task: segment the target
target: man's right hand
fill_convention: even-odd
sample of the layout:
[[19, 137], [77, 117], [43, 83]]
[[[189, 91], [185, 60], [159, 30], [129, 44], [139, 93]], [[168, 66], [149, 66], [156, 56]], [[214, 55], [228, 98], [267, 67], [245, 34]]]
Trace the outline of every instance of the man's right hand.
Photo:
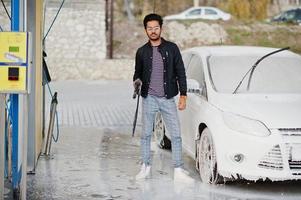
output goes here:
[[142, 83], [143, 82], [139, 79], [137, 79], [133, 82], [134, 90], [133, 99], [135, 99], [138, 94], [139, 96], [140, 91], [139, 91], [141, 87]]
[[135, 91], [139, 89], [139, 88], [142, 84], [142, 81], [140, 79], [136, 79], [133, 83], [133, 84]]

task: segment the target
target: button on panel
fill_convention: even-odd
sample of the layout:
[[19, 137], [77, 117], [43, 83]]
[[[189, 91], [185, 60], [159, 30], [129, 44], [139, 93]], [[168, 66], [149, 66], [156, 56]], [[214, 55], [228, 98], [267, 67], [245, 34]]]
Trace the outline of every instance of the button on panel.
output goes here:
[[19, 68], [17, 67], [9, 67], [8, 70], [8, 80], [11, 81], [18, 81], [19, 79]]

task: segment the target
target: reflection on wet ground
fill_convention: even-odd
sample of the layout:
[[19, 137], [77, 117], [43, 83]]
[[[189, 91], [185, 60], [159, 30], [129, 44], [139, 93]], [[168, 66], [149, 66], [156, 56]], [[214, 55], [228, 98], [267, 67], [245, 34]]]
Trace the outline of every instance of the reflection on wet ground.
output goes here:
[[159, 149], [153, 144], [152, 149], [153, 161], [152, 174], [152, 178], [144, 181], [135, 182], [134, 177], [139, 170], [139, 136], [131, 137], [130, 128], [128, 127], [118, 129], [72, 128], [63, 127], [60, 142], [53, 145], [52, 154], [51, 158], [41, 157], [35, 175], [29, 175], [28, 180], [28, 199], [32, 200], [53, 199], [71, 200], [80, 199], [131, 200], [182, 199], [188, 200], [192, 199], [215, 200], [247, 200], [282, 199], [301, 199], [300, 182], [270, 183], [265, 182], [257, 183], [239, 182], [241, 183], [230, 183], [226, 185], [210, 186], [202, 184], [197, 173], [194, 169], [194, 161], [186, 156], [184, 158], [186, 168], [197, 181], [194, 185], [181, 185], [173, 183], [173, 169], [171, 163], [171, 152]]

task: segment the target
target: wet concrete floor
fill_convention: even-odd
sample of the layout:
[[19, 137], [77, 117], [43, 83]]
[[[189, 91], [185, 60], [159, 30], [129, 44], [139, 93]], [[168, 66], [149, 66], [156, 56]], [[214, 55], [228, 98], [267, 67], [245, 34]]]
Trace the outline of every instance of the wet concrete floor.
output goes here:
[[41, 157], [35, 175], [28, 176], [28, 199], [33, 200], [51, 199], [70, 200], [84, 199], [91, 200], [99, 199], [110, 200], [166, 200], [170, 199], [175, 200], [189, 199], [218, 200], [247, 200], [282, 199], [301, 199], [300, 182], [272, 183], [250, 183], [244, 182], [234, 183], [230, 183], [226, 185], [210, 186], [201, 183], [197, 173], [194, 169], [194, 164], [193, 160], [185, 155], [185, 167], [196, 180], [195, 185], [178, 185], [173, 182], [173, 169], [171, 165], [171, 152], [167, 150], [161, 150], [153, 142], [152, 149], [153, 162], [152, 173], [152, 178], [144, 181], [135, 181], [134, 176], [139, 170], [139, 136], [131, 137], [129, 127], [124, 127], [121, 129], [112, 129], [62, 128], [62, 133], [60, 144], [54, 144], [51, 158]]
[[[44, 156], [40, 157], [35, 173], [27, 176], [27, 199], [32, 200], [122, 200], [190, 200], [196, 199], [205, 200], [272, 200], [277, 199], [288, 200], [301, 200], [301, 182], [284, 182], [280, 183], [260, 182], [255, 183], [243, 182], [237, 182], [214, 186], [205, 185], [201, 183], [198, 173], [194, 167], [194, 161], [184, 154], [185, 167], [196, 181], [194, 185], [181, 185], [173, 183], [173, 171], [170, 151], [160, 149], [152, 143], [152, 155], [153, 161], [152, 178], [144, 181], [135, 182], [134, 177], [140, 168], [139, 157], [140, 153], [139, 135], [141, 131], [141, 123], [138, 122], [137, 133], [133, 139], [131, 135], [131, 125], [136, 102], [132, 99], [132, 88], [131, 81], [64, 81], [51, 84], [59, 94], [59, 101], [58, 108], [60, 119], [60, 138], [58, 143], [53, 143], [50, 158]], [[92, 111], [97, 106], [97, 112]]]
[[[159, 150], [154, 144], [152, 148], [154, 166], [152, 170], [152, 179], [144, 181], [136, 182], [134, 179], [135, 174], [139, 171], [139, 137], [131, 137], [130, 132], [122, 133], [118, 130], [78, 129], [62, 128], [63, 134], [61, 138], [60, 144], [54, 146], [51, 158], [41, 157], [35, 175], [28, 176], [28, 198], [31, 199], [168, 199], [173, 198], [175, 194], [173, 186], [171, 159], [170, 151]], [[185, 188], [187, 193], [189, 188]]]

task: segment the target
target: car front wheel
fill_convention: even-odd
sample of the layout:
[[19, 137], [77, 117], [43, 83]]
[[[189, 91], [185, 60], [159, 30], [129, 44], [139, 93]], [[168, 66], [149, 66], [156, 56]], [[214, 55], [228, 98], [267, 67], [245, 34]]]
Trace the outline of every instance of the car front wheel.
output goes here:
[[155, 119], [154, 128], [154, 137], [157, 144], [160, 148], [165, 149], [171, 149], [171, 143], [170, 139], [166, 137], [165, 132], [166, 129], [165, 128], [164, 122], [162, 116], [160, 112], [159, 111], [156, 115]]
[[222, 183], [223, 179], [219, 174], [217, 170], [217, 166], [216, 153], [214, 143], [211, 134], [210, 130], [207, 128], [205, 128], [202, 133], [199, 141], [197, 147], [198, 158], [197, 158], [196, 162], [198, 162], [199, 167], [199, 171], [200, 177], [203, 183], [212, 184], [217, 184]]

